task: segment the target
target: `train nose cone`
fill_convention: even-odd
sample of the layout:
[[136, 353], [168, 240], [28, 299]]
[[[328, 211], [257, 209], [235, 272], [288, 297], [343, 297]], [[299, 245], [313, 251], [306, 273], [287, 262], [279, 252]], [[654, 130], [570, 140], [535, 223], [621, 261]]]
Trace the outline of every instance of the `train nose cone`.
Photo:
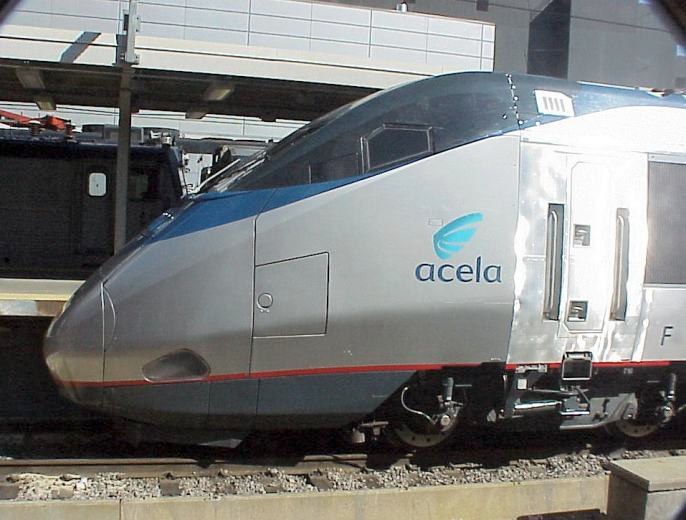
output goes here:
[[61, 315], [54, 320], [47, 331], [44, 343], [44, 358], [53, 378], [63, 394], [71, 400], [83, 405], [97, 407], [101, 406], [102, 396], [103, 356], [103, 340], [104, 328], [102, 282], [100, 276], [94, 275], [76, 292]]

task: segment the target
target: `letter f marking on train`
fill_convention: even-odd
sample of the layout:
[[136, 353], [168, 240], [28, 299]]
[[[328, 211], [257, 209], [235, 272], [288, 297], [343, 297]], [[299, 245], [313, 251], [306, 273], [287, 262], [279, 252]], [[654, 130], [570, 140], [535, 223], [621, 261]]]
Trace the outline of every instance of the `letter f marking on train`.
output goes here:
[[667, 338], [671, 338], [672, 336], [671, 332], [673, 331], [674, 327], [669, 325], [663, 327], [662, 337], [661, 339], [660, 346], [664, 346], [665, 342]]

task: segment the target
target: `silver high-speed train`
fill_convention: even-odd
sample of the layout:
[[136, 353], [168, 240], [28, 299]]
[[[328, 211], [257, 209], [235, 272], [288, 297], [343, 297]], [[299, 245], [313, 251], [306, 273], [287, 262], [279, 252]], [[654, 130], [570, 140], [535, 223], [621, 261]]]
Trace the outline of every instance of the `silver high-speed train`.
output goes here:
[[77, 403], [126, 419], [141, 429], [199, 443], [234, 442], [253, 430], [296, 428], [347, 428], [358, 439], [384, 430], [411, 447], [431, 446], [444, 441], [463, 424], [538, 424], [539, 420], [567, 429], [612, 426], [633, 437], [650, 433], [678, 413], [686, 385], [686, 99], [682, 93], [576, 83], [539, 77], [493, 73], [462, 73], [438, 76], [389, 89], [343, 107], [315, 121], [250, 160], [228, 167], [178, 208], [164, 214], [82, 285], [47, 333], [44, 351], [49, 370], [64, 394]]

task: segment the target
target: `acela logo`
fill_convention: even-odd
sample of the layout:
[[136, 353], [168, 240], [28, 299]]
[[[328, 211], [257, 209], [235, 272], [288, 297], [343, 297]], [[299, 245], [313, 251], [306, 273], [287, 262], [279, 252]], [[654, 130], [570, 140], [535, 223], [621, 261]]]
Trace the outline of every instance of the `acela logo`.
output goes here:
[[473, 237], [476, 232], [475, 224], [483, 220], [483, 215], [480, 213], [472, 213], [460, 217], [456, 219], [444, 226], [435, 233], [433, 237], [433, 243], [435, 252], [438, 257], [443, 260], [447, 260], [455, 253], [459, 252], [466, 243]]
[[[472, 282], [501, 283], [502, 266], [484, 262], [481, 256], [477, 256], [473, 263], [454, 264], [446, 263], [439, 265], [430, 262], [418, 264], [415, 269], [415, 278], [421, 282], [456, 282], [467, 283]], [[473, 237], [477, 230], [477, 224], [483, 220], [483, 213], [470, 213], [457, 218], [444, 226], [433, 235], [433, 247], [436, 255], [442, 260], [447, 260], [460, 251]]]

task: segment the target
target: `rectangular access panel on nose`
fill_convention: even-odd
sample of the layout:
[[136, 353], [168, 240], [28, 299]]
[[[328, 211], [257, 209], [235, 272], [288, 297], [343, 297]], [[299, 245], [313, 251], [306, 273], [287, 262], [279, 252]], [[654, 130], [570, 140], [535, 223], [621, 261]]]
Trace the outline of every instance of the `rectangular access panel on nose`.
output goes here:
[[291, 336], [326, 334], [328, 307], [329, 253], [322, 253], [258, 266], [255, 268], [254, 337]]

